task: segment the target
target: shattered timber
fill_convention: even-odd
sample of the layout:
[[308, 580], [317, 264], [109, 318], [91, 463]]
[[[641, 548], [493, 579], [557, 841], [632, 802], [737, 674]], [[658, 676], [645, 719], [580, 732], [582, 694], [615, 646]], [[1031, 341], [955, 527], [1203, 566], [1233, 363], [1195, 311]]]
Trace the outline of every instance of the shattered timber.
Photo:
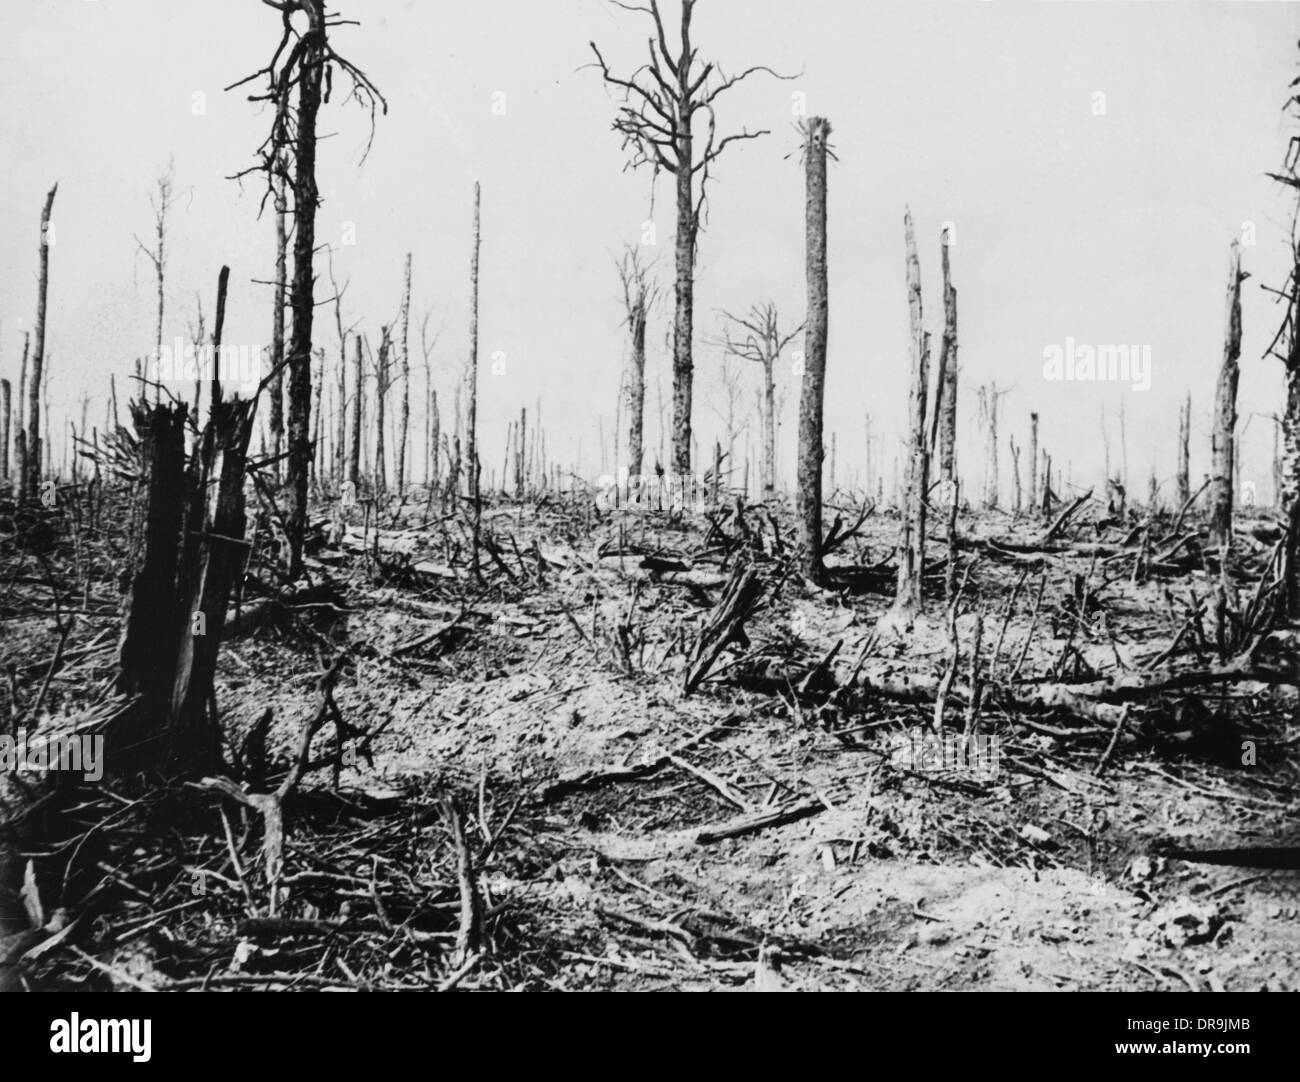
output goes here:
[[[512, 185], [475, 177], [510, 141], [479, 145], [479, 117], [442, 143], [437, 198], [461, 218], [457, 233], [367, 248], [334, 229], [404, 108], [435, 113], [422, 82], [368, 60], [398, 54], [378, 7], [265, 0], [238, 18], [261, 29], [260, 53], [220, 57], [223, 109], [257, 125], [241, 159], [176, 158], [151, 187], [127, 341], [137, 354], [109, 357], [80, 312], [94, 302], [63, 267], [77, 264], [91, 188], [75, 161], [8, 200], [23, 203], [22, 250], [0, 267], [0, 990], [1300, 990], [1300, 97], [1293, 48], [1266, 77], [1287, 126], [1257, 161], [1235, 164], [1287, 209], [1217, 207], [1225, 222], [1255, 215], [1260, 237], [1224, 233], [1191, 308], [1214, 308], [1203, 357], [1174, 363], [1148, 345], [1064, 348], [1027, 334], [977, 246], [1005, 243], [941, 202], [960, 185], [926, 185], [914, 201], [908, 154], [881, 155], [861, 139], [860, 106], [824, 89], [802, 110], [821, 52], [773, 28], [770, 56], [747, 56], [709, 0], [608, 4], [563, 55], [565, 91], [588, 98], [591, 151], [623, 232], [582, 234], [577, 262], [600, 265], [590, 296], [557, 260], [546, 285], [617, 333], [587, 383], [567, 370], [533, 372], [539, 396], [500, 376], [535, 312], [501, 264]], [[869, 217], [891, 282], [848, 344], [849, 264]], [[185, 192], [225, 190], [253, 242], [186, 236]], [[1053, 383], [1086, 380], [1105, 444], [1080, 440]], [[846, 212], [857, 169], [893, 172], [887, 201]], [[1210, 45], [1220, 21], [1267, 15], [1176, 10]], [[733, 197], [774, 225], [769, 237], [726, 220]], [[711, 260], [753, 260], [746, 295]], [[504, 116], [508, 91], [482, 91], [484, 124]], [[1132, 420], [1132, 386], [1157, 403], [1143, 425]]]

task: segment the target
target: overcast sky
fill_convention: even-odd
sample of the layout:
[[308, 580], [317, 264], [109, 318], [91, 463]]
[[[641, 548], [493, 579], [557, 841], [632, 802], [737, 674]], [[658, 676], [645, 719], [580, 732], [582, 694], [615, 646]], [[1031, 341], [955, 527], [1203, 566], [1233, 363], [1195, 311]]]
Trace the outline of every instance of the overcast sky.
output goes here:
[[[1103, 409], [1117, 461], [1120, 402], [1126, 411], [1131, 485], [1144, 494], [1147, 470], [1173, 475], [1178, 401], [1193, 393], [1193, 474], [1208, 469], [1209, 409], [1222, 348], [1228, 246], [1248, 223], [1241, 416], [1282, 409], [1280, 364], [1260, 359], [1279, 314], [1258, 285], [1285, 276], [1287, 205], [1264, 171], [1278, 168], [1290, 130], [1280, 108], [1296, 69], [1300, 6], [1287, 3], [1066, 4], [699, 0], [695, 36], [702, 55], [732, 71], [759, 62], [800, 76], [789, 83], [757, 76], [719, 100], [721, 130], [770, 128], [771, 136], [731, 147], [717, 166], [698, 260], [696, 424], [707, 447], [718, 428], [718, 313], [772, 298], [794, 323], [804, 318], [803, 184], [793, 106], [830, 118], [837, 156], [829, 178], [831, 303], [826, 423], [837, 434], [841, 480], [862, 466], [867, 412], [892, 457], [907, 409], [907, 320], [902, 217], [910, 203], [920, 238], [928, 326], [939, 326], [939, 229], [954, 222], [953, 272], [960, 297], [962, 452], [971, 481], [980, 476], [973, 416], [977, 384], [1005, 386], [1003, 433], [1025, 440], [1030, 410], [1041, 413], [1043, 445], [1084, 485], [1101, 479]], [[472, 184], [483, 182], [482, 322], [484, 470], [498, 468], [506, 418], [540, 400], [550, 457], [598, 473], [598, 418], [609, 440], [624, 349], [614, 257], [654, 217], [661, 279], [671, 282], [672, 188], [661, 180], [651, 215], [650, 175], [629, 172], [610, 122], [617, 102], [589, 67], [592, 38], [620, 70], [644, 58], [647, 20], [600, 0], [480, 0], [464, 5], [402, 0], [341, 0], [340, 13], [361, 23], [335, 31], [335, 48], [371, 75], [390, 102], [363, 165], [369, 119], [340, 95], [322, 111], [318, 240], [332, 244], [348, 322], [372, 335], [397, 312], [405, 252], [414, 257], [413, 329], [428, 310], [439, 330], [436, 383], [445, 398], [467, 357]], [[0, 374], [16, 381], [23, 332], [34, 320], [39, 208], [57, 179], [48, 335], [55, 425], [153, 347], [153, 270], [132, 238], [149, 236], [152, 180], [171, 158], [181, 198], [170, 218], [167, 337], [187, 332], [200, 293], [210, 314], [220, 264], [233, 268], [226, 341], [267, 343], [274, 241], [271, 215], [257, 218], [261, 188], [225, 179], [251, 164], [269, 118], [243, 91], [221, 89], [266, 64], [278, 39], [279, 14], [255, 0], [4, 0], [0, 7]], [[1067, 342], [1150, 346], [1152, 387], [1043, 380], [1044, 350]], [[656, 382], [668, 398], [667, 307], [652, 315], [646, 443], [658, 447]], [[1271, 428], [1262, 417], [1248, 421], [1244, 477], [1268, 498]], [[789, 476], [798, 387], [786, 366], [783, 454]], [[330, 318], [316, 324], [326, 349], [337, 349]], [[751, 408], [758, 372], [747, 370], [744, 409]], [[505, 375], [487, 374], [495, 353], [505, 354]]]

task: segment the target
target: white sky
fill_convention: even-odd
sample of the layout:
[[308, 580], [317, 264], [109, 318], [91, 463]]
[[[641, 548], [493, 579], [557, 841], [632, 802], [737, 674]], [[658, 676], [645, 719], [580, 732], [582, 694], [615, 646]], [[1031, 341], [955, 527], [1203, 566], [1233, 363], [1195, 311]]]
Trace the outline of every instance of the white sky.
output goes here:
[[[730, 148], [717, 169], [697, 279], [697, 424], [705, 448], [718, 428], [717, 312], [772, 297], [795, 322], [803, 312], [803, 194], [791, 93], [834, 124], [830, 198], [831, 313], [827, 421], [838, 436], [840, 478], [862, 466], [866, 412], [893, 441], [906, 417], [906, 317], [902, 214], [910, 202], [920, 238], [928, 326], [939, 328], [938, 235], [943, 221], [955, 222], [954, 275], [961, 302], [963, 446], [969, 483], [980, 475], [973, 419], [977, 383], [1008, 385], [1002, 431], [1026, 442], [1029, 410], [1041, 412], [1043, 443], [1079, 483], [1101, 479], [1103, 407], [1118, 461], [1118, 408], [1126, 409], [1131, 487], [1144, 494], [1147, 470], [1172, 475], [1178, 402], [1189, 388], [1194, 398], [1193, 475], [1208, 468], [1209, 408], [1222, 348], [1227, 246], [1251, 221], [1259, 243], [1247, 248], [1241, 416], [1282, 408], [1280, 364], [1259, 359], [1275, 328], [1276, 309], [1257, 286], [1284, 276], [1286, 203], [1264, 172], [1278, 167], [1290, 130], [1280, 108], [1296, 68], [1300, 7], [1282, 3], [1066, 4], [700, 0], [695, 35], [702, 54], [733, 70], [757, 62], [804, 75], [789, 83], [756, 77], [719, 101], [721, 130], [771, 128], [771, 136]], [[363, 24], [335, 31], [335, 47], [369, 73], [391, 102], [361, 169], [366, 115], [338, 98], [324, 110], [317, 240], [338, 245], [346, 221], [355, 223], [357, 243], [334, 254], [340, 280], [350, 280], [344, 317], [372, 335], [397, 312], [405, 252], [414, 252], [413, 355], [424, 310], [440, 328], [437, 383], [444, 401], [466, 355], [472, 182], [483, 182], [482, 322], [484, 470], [499, 469], [506, 420], [540, 399], [550, 457], [598, 473], [598, 416], [610, 437], [624, 344], [613, 258], [649, 215], [649, 175], [625, 173], [618, 137], [608, 129], [616, 103], [588, 64], [593, 37], [618, 70], [643, 59], [647, 22], [600, 0], [477, 0], [473, 4], [340, 0], [342, 14]], [[227, 85], [265, 64], [278, 38], [278, 13], [252, 0], [5, 0], [0, 6], [0, 373], [16, 382], [22, 330], [34, 319], [39, 210], [45, 190], [58, 179], [48, 335], [55, 425], [153, 346], [153, 273], [131, 236], [149, 237], [152, 179], [171, 157], [183, 196], [171, 218], [167, 336], [186, 333], [199, 291], [210, 315], [220, 263], [232, 266], [226, 342], [269, 342], [272, 263], [273, 219], [257, 217], [260, 188], [224, 179], [250, 164], [268, 117]], [[1153, 389], [1043, 381], [1043, 350], [1072, 336], [1080, 343], [1150, 345]], [[667, 306], [652, 317], [646, 444], [658, 447], [655, 380], [668, 398]], [[1246, 476], [1268, 497], [1271, 429], [1257, 417], [1246, 431]], [[671, 280], [673, 220], [670, 185], [661, 181], [655, 206], [662, 280]], [[798, 392], [787, 368], [783, 459], [789, 472]], [[317, 339], [334, 351], [332, 314], [322, 310]], [[505, 352], [506, 376], [486, 374], [494, 352]], [[746, 371], [745, 409], [751, 405], [758, 372]], [[505, 93], [506, 115], [492, 115], [495, 92]], [[194, 93], [206, 94], [206, 115], [193, 115]]]

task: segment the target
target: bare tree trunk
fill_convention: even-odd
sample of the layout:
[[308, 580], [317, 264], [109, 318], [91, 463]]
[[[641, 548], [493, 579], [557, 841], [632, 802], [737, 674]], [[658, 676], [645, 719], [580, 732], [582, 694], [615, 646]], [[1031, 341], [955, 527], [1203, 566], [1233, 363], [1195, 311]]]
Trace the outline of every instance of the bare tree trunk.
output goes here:
[[929, 382], [929, 335], [924, 330], [920, 270], [910, 209], [905, 216], [905, 228], [912, 379], [909, 401], [910, 427], [910, 455], [903, 507], [901, 512], [902, 530], [899, 548], [897, 584], [894, 607], [902, 625], [906, 626], [922, 610], [922, 586], [926, 533], [926, 498], [928, 487], [928, 461], [926, 431], [927, 397]]
[[693, 338], [694, 268], [698, 223], [695, 210], [692, 177], [692, 138], [688, 132], [677, 141], [686, 164], [677, 168], [677, 214], [675, 256], [675, 309], [673, 343], [672, 469], [681, 479], [691, 474], [691, 432], [693, 377]]
[[763, 387], [762, 410], [763, 436], [763, 498], [770, 498], [775, 491], [776, 457], [774, 359], [763, 364]]
[[1180, 405], [1178, 461], [1176, 484], [1176, 498], [1180, 508], [1186, 505], [1190, 498], [1190, 457], [1189, 453], [1190, 431], [1191, 397], [1189, 393], [1184, 404]]
[[939, 354], [937, 380], [939, 398], [935, 415], [935, 423], [938, 428], [938, 440], [940, 477], [949, 490], [955, 480], [955, 450], [957, 407], [958, 367], [957, 308], [957, 292], [951, 283], [950, 260], [950, 241], [945, 233], [941, 243], [944, 312], [944, 327]]
[[1013, 464], [1014, 501], [1013, 510], [1014, 517], [1019, 517], [1021, 512], [1022, 498], [1020, 464], [1020, 449], [1016, 443], [1014, 435], [1010, 439], [1010, 448]]
[[[156, 363], [160, 362], [164, 328], [165, 303], [166, 231], [166, 215], [172, 201], [172, 178], [170, 169], [159, 176], [157, 183], [157, 202], [154, 207], [155, 217], [156, 251], [150, 252], [141, 246], [154, 264], [156, 275], [157, 305], [155, 347], [154, 357]], [[161, 384], [155, 390], [156, 401], [161, 394]]]
[[141, 467], [132, 517], [137, 533], [130, 557], [130, 590], [124, 595], [117, 686], [119, 692], [140, 697], [139, 729], [131, 735], [142, 742], [149, 737], [158, 717], [166, 715], [175, 660], [167, 655], [181, 632], [180, 623], [186, 618], [176, 595], [181, 547], [177, 542], [182, 534], [186, 507], [197, 498], [186, 477], [185, 440], [186, 411], [183, 406], [149, 405], [143, 387], [141, 401], [129, 404], [138, 440]]
[[631, 477], [642, 473], [644, 450], [644, 415], [647, 315], [651, 292], [645, 267], [640, 264], [635, 248], [629, 248], [618, 268], [623, 287], [625, 313], [629, 329], [631, 350], [624, 378], [624, 397], [628, 420], [628, 472]]
[[8, 481], [10, 474], [11, 412], [11, 385], [9, 380], [0, 378], [0, 480]]
[[14, 493], [16, 497], [21, 493], [27, 474], [26, 445], [26, 433], [24, 416], [27, 399], [27, 384], [28, 362], [30, 351], [30, 334], [24, 332], [24, 344], [20, 368], [18, 395], [14, 410], [14, 456]]
[[981, 405], [985, 424], [986, 446], [986, 463], [987, 473], [984, 505], [987, 510], [998, 510], [999, 504], [998, 401], [1001, 393], [993, 381], [987, 389], [981, 388]]
[[828, 329], [827, 206], [827, 171], [828, 141], [832, 127], [826, 118], [816, 117], [809, 119], [805, 131], [807, 327], [805, 334], [806, 345], [799, 414], [798, 511], [800, 553], [804, 577], [817, 584], [824, 582], [825, 572], [822, 560], [822, 486], [824, 398]]
[[332, 466], [333, 481], [336, 485], [341, 484], [346, 475], [347, 447], [346, 373], [347, 363], [346, 338], [341, 338], [336, 377], [336, 403], [334, 452]]
[[1232, 542], [1233, 476], [1237, 393], [1242, 329], [1240, 289], [1241, 277], [1239, 244], [1235, 239], [1231, 247], [1223, 360], [1216, 388], [1214, 428], [1212, 435], [1212, 470], [1210, 535], [1212, 544], [1228, 559]]
[[317, 118], [322, 100], [322, 78], [327, 59], [324, 0], [299, 0], [298, 8], [306, 13], [309, 26], [302, 38], [304, 56], [298, 82], [298, 96], [294, 154], [294, 264], [290, 300], [292, 328], [288, 351], [289, 360], [288, 473], [291, 501], [288, 519], [289, 577], [296, 580], [303, 572], [302, 554], [308, 515], [309, 475], [312, 458], [311, 433], [311, 371], [314, 306], [314, 279], [315, 223], [319, 197], [316, 179]]
[[352, 405], [352, 435], [347, 476], [355, 491], [359, 488], [361, 473], [361, 453], [363, 422], [362, 410], [364, 397], [364, 376], [363, 343], [359, 334], [354, 340], [355, 347], [354, 374], [354, 393]]
[[1038, 446], [1038, 432], [1039, 414], [1031, 411], [1031, 433], [1028, 464], [1029, 497], [1028, 501], [1031, 514], [1038, 509], [1038, 467], [1039, 463]]
[[[220, 762], [220, 730], [212, 710], [213, 679], [228, 603], [246, 555], [244, 501], [247, 449], [252, 429], [252, 401], [221, 401], [219, 385], [214, 380], [212, 409], [187, 471], [184, 450], [185, 406], [132, 405], [146, 466], [138, 498], [145, 527], [134, 555], [134, 573], [123, 619], [118, 690], [142, 699], [119, 744], [119, 765], [173, 771], [215, 768]], [[220, 347], [229, 270], [223, 266], [219, 280], [217, 314], [213, 342], [215, 355]], [[215, 502], [209, 510], [209, 480], [217, 473], [220, 459]]]
[[430, 388], [429, 393], [430, 428], [429, 471], [428, 483], [436, 490], [439, 486], [440, 476], [440, 454], [441, 430], [437, 391]]
[[21, 483], [20, 499], [35, 498], [40, 483], [42, 456], [42, 442], [40, 421], [41, 409], [40, 397], [45, 353], [45, 340], [49, 263], [48, 227], [54, 201], [58, 187], [57, 182], [48, 192], [42, 211], [39, 262], [38, 296], [30, 381], [28, 385], [28, 397], [25, 452], [27, 469]]
[[481, 232], [481, 196], [480, 185], [476, 181], [474, 191], [473, 245], [471, 264], [471, 302], [470, 353], [468, 370], [469, 394], [466, 434], [466, 459], [468, 464], [469, 496], [477, 502], [478, 492], [477, 410], [479, 323], [479, 271]]
[[278, 166], [272, 182], [274, 192], [276, 251], [273, 321], [270, 363], [274, 374], [270, 387], [270, 429], [272, 436], [272, 453], [275, 458], [274, 475], [278, 483], [283, 473], [283, 464], [280, 460], [284, 447], [284, 400], [285, 308], [287, 273], [287, 230], [286, 223], [288, 158], [282, 154], [277, 157]]
[[525, 470], [527, 439], [526, 408], [521, 408], [519, 424], [517, 431], [517, 443], [515, 465], [515, 496], [522, 500], [526, 495]]
[[376, 434], [374, 476], [375, 494], [382, 497], [387, 492], [386, 452], [384, 431], [386, 412], [386, 394], [389, 387], [389, 356], [391, 348], [391, 326], [381, 326], [381, 340], [376, 360], [376, 391], [375, 398], [376, 420]]
[[316, 371], [313, 377], [313, 397], [312, 416], [313, 432], [311, 444], [312, 453], [309, 483], [310, 491], [319, 494], [321, 468], [324, 464], [324, 450], [322, 442], [323, 414], [323, 396], [325, 381], [325, 353], [323, 347], [313, 351], [316, 362]]
[[480, 554], [481, 526], [481, 466], [477, 446], [477, 395], [479, 360], [478, 356], [479, 336], [479, 284], [481, 233], [481, 192], [480, 185], [476, 180], [474, 194], [473, 250], [471, 268], [471, 340], [468, 378], [469, 382], [469, 397], [467, 421], [467, 465], [470, 497], [472, 501], [472, 569], [475, 579], [481, 579]]
[[404, 495], [407, 481], [406, 467], [410, 412], [409, 318], [410, 314], [411, 282], [411, 253], [407, 253], [405, 268], [405, 285], [401, 316], [401, 365], [402, 391], [396, 465], [398, 495]]

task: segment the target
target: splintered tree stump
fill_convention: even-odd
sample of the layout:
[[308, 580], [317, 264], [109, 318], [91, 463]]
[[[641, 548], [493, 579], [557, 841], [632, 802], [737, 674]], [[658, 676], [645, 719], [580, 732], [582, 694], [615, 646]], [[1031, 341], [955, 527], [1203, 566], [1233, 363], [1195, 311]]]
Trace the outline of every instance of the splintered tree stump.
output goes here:
[[736, 568], [728, 582], [723, 595], [698, 633], [686, 668], [684, 680], [684, 694], [691, 695], [706, 677], [719, 656], [734, 641], [744, 642], [744, 625], [761, 604], [764, 594], [764, 585], [752, 567]]

